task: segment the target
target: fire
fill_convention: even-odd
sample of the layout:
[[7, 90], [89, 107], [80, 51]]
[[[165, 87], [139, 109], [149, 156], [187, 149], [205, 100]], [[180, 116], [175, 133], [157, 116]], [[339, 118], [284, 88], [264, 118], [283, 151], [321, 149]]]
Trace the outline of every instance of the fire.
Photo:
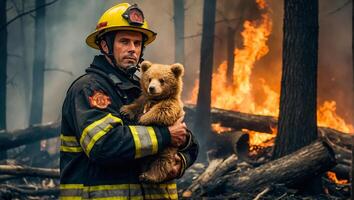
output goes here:
[[[212, 107], [238, 111], [243, 112], [263, 115], [278, 116], [279, 112], [279, 108], [280, 92], [273, 89], [263, 77], [251, 77], [256, 62], [265, 56], [269, 51], [267, 44], [268, 39], [272, 31], [272, 23], [270, 15], [271, 12], [264, 0], [256, 0], [260, 10], [266, 11], [259, 20], [251, 21], [245, 21], [243, 25], [243, 30], [241, 34], [243, 39], [243, 47], [235, 49], [234, 54], [235, 56], [233, 76], [233, 83], [228, 82], [226, 77], [227, 67], [227, 61], [223, 62], [212, 75], [212, 80], [211, 103]], [[354, 132], [353, 126], [346, 123], [336, 112], [336, 103], [333, 101], [325, 101], [323, 105], [319, 106], [317, 113], [318, 117], [318, 125], [333, 128], [343, 132], [350, 133]], [[250, 145], [259, 145], [266, 141], [272, 141], [276, 134], [276, 129], [275, 127], [272, 134], [266, 134], [250, 131]], [[193, 89], [191, 98], [188, 103], [195, 103], [197, 99], [199, 81], [197, 80]], [[279, 69], [279, 73], [274, 75], [279, 77], [282, 73]]]
[[231, 131], [232, 129], [233, 128], [225, 127], [221, 126], [221, 123], [213, 123], [211, 126], [213, 131], [219, 134], [219, 133], [228, 132], [226, 131]]
[[249, 135], [249, 142], [251, 146], [257, 146], [268, 147], [273, 146], [274, 142], [274, 140], [273, 140], [276, 136], [277, 132], [277, 128], [275, 127], [273, 128], [272, 129], [272, 133], [270, 134], [257, 132], [255, 131], [248, 131]]
[[327, 172], [327, 177], [333, 182], [337, 184], [347, 184], [348, 182], [348, 180], [338, 180], [335, 173], [330, 171]]
[[353, 125], [347, 124], [341, 117], [337, 115], [336, 110], [336, 102], [334, 101], [326, 101], [318, 108], [317, 112], [318, 124], [320, 126], [327, 126], [346, 133], [353, 133], [354, 131]]

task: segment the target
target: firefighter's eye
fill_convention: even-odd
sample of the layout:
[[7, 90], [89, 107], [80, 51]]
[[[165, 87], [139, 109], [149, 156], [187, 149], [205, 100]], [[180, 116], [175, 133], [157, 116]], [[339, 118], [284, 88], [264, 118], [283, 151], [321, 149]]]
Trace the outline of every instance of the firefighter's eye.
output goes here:
[[165, 80], [164, 82], [164, 79], [159, 79], [159, 82], [162, 84], [164, 84]]

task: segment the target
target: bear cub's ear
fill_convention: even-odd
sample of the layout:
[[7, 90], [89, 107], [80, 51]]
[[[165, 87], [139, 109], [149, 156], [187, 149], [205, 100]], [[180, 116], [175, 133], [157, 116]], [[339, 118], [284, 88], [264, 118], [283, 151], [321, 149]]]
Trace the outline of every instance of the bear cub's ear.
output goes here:
[[176, 63], [171, 65], [171, 70], [177, 78], [183, 76], [184, 70], [184, 69], [183, 65], [179, 63]]
[[152, 63], [148, 61], [144, 61], [141, 63], [141, 67], [143, 74], [145, 72], [151, 67]]

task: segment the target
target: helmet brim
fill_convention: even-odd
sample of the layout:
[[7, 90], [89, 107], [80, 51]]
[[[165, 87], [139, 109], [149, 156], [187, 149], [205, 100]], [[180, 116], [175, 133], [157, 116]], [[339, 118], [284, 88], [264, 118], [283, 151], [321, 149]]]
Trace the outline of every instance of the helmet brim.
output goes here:
[[124, 26], [118, 26], [116, 27], [111, 27], [106, 29], [100, 30], [98, 30], [90, 34], [86, 39], [86, 41], [87, 45], [95, 49], [100, 49], [97, 43], [96, 44], [97, 37], [109, 32], [114, 31], [122, 30], [133, 31], [139, 32], [145, 35], [147, 39], [143, 42], [145, 46], [149, 44], [155, 40], [157, 34], [154, 32], [150, 30], [138, 27]]

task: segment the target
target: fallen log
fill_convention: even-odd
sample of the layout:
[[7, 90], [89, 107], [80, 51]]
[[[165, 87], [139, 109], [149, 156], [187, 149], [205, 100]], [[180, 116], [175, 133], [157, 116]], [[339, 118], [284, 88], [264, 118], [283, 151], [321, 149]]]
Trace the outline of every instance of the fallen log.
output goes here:
[[326, 143], [319, 141], [317, 141], [293, 153], [276, 160], [267, 163], [261, 166], [247, 171], [240, 174], [236, 171], [231, 172], [222, 177], [216, 178], [203, 186], [202, 193], [192, 194], [196, 197], [203, 196], [214, 196], [221, 195], [226, 196], [230, 195], [236, 191], [241, 192], [255, 191], [256, 190], [276, 183], [289, 184], [299, 183], [315, 175], [321, 174], [331, 169], [335, 164], [335, 160], [334, 153]]
[[[273, 132], [271, 128], [277, 126], [277, 120], [275, 117], [250, 114], [227, 110], [212, 108], [211, 113], [212, 123], [221, 123], [222, 126], [226, 127], [230, 127], [236, 130], [246, 129], [261, 132], [269, 133]], [[194, 116], [195, 110], [195, 106], [188, 104], [183, 106], [186, 113], [188, 117]]]
[[225, 159], [215, 159], [210, 162], [209, 165], [205, 171], [183, 192], [182, 196], [185, 198], [189, 198], [195, 193], [201, 193], [201, 187], [211, 181], [223, 175], [235, 167], [237, 163], [238, 157], [234, 154], [229, 157]]
[[9, 149], [17, 147], [23, 145], [32, 143], [41, 140], [42, 140], [60, 136], [60, 122], [55, 122], [53, 123], [44, 124], [38, 125], [34, 125], [28, 128], [13, 131], [9, 131], [1, 130], [0, 133], [0, 151], [5, 151]]
[[[213, 108], [211, 112], [212, 123], [220, 123], [221, 126], [233, 128], [235, 131], [243, 129], [266, 133], [272, 133], [272, 128], [277, 127], [277, 118], [270, 116], [266, 116], [250, 114], [243, 113], [235, 111], [226, 110]], [[352, 143], [354, 136], [352, 133], [345, 133], [331, 128], [325, 127], [319, 127], [318, 132], [319, 136], [325, 140], [332, 148], [335, 152], [339, 162], [349, 165], [351, 162], [351, 149]], [[195, 111], [195, 105], [185, 105], [185, 112], [189, 119], [194, 115]]]
[[20, 177], [12, 175], [0, 175], [0, 182], [2, 182], [14, 179], [23, 178], [21, 177]]
[[22, 176], [41, 177], [58, 178], [60, 177], [59, 173], [59, 169], [39, 168], [25, 166], [15, 165], [0, 165], [0, 174], [14, 175], [18, 176]]
[[34, 188], [30, 189], [28, 188], [24, 189], [17, 186], [5, 184], [1, 184], [3, 185], [0, 185], [0, 197], [4, 197], [4, 199], [8, 199], [8, 198], [12, 199], [16, 197], [33, 196], [57, 196], [55, 197], [59, 196], [59, 188]]
[[[243, 113], [235, 111], [226, 110], [213, 108], [211, 111], [212, 123], [221, 123], [221, 126], [228, 127], [232, 128], [236, 130], [246, 129], [266, 133], [272, 133], [272, 128], [277, 127], [277, 118], [272, 116], [267, 116], [251, 114]], [[335, 141], [335, 143], [339, 143], [341, 147], [345, 147], [351, 150], [351, 143], [353, 136], [353, 134], [344, 133], [331, 128], [323, 127], [319, 127], [319, 134], [321, 137], [325, 137]], [[185, 105], [185, 109], [186, 115], [194, 116], [195, 111], [195, 105]]]
[[[274, 146], [265, 148], [261, 151], [258, 150], [257, 152], [259, 159], [252, 158], [248, 155], [250, 155], [249, 135], [248, 133], [244, 133], [240, 135], [238, 140], [235, 140], [234, 147], [234, 151], [240, 160], [244, 161], [253, 166], [256, 167], [268, 162], [271, 160], [271, 154]], [[335, 172], [340, 177], [345, 179], [349, 179], [350, 170], [351, 162], [351, 158], [347, 156], [349, 153], [347, 149], [340, 147], [334, 143], [329, 139], [325, 137], [322, 138], [335, 152], [335, 157], [338, 164], [331, 171]]]

